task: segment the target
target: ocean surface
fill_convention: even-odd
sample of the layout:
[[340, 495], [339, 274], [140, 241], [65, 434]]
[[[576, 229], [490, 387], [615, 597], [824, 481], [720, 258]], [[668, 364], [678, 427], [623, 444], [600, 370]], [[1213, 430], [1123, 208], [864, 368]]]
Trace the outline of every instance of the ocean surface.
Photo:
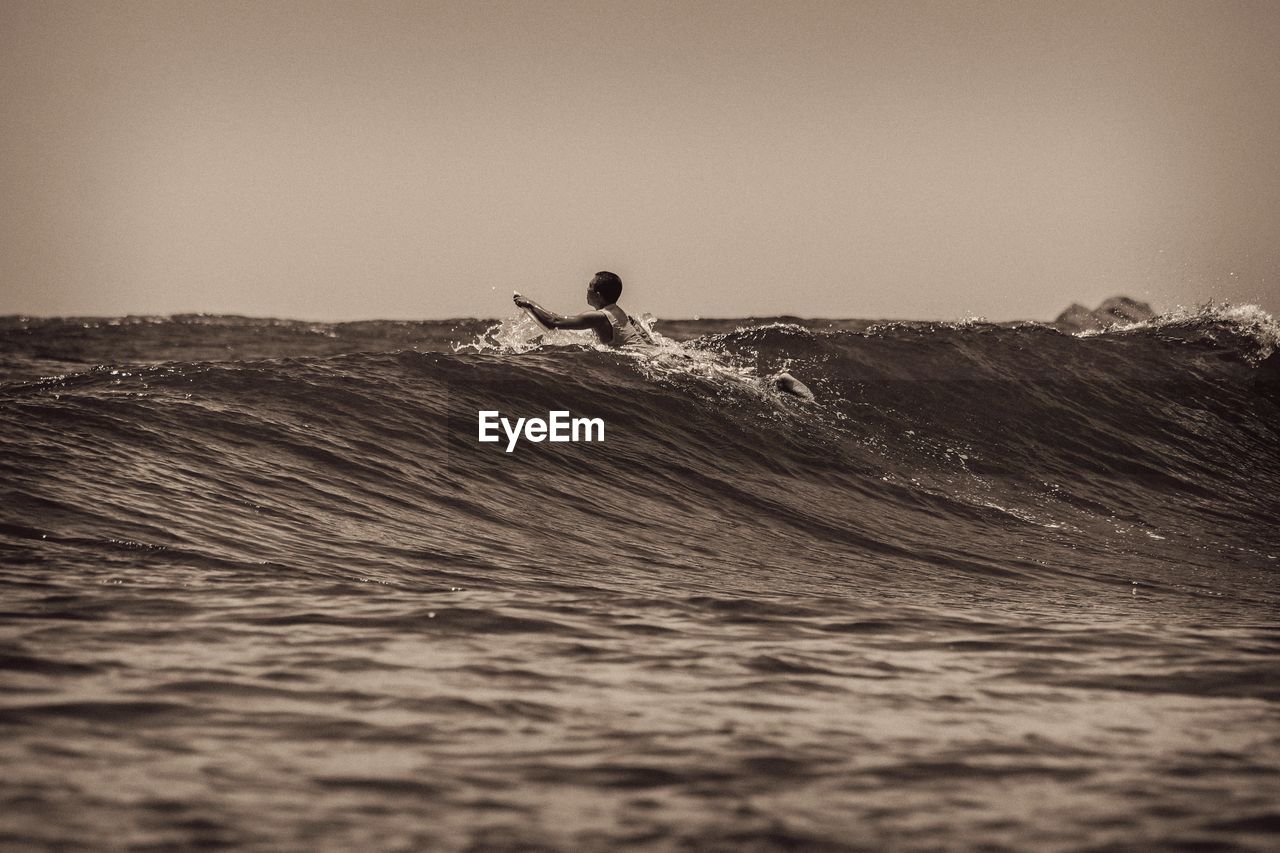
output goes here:
[[[1040, 324], [692, 321], [655, 324], [667, 340], [655, 353], [604, 352], [565, 332], [539, 338], [528, 320], [324, 324], [234, 317], [0, 319], [0, 849], [13, 850], [240, 848], [262, 850], [1276, 850], [1280, 829], [1280, 327], [1259, 309], [1218, 307], [1076, 336]], [[606, 422], [604, 443], [478, 443], [477, 411], [527, 418], [560, 409]], [[767, 380], [785, 368], [815, 391], [811, 406], [777, 393]]]

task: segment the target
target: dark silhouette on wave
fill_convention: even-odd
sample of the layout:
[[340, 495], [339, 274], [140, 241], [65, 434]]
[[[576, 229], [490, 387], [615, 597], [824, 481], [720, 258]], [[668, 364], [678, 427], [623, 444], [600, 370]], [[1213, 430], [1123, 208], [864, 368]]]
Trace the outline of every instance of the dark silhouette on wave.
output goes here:
[[1148, 303], [1138, 301], [1126, 296], [1115, 296], [1104, 301], [1096, 308], [1091, 310], [1079, 303], [1074, 303], [1058, 315], [1052, 325], [1065, 331], [1075, 332], [1089, 330], [1101, 330], [1117, 324], [1129, 324], [1150, 320], [1156, 317], [1156, 313]]

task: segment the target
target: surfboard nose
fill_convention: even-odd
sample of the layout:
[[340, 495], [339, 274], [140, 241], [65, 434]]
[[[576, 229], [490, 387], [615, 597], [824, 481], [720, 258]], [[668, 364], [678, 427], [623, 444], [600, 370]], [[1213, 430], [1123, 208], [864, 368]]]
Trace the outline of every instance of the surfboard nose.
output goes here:
[[789, 373], [784, 371], [774, 378], [774, 385], [779, 390], [806, 402], [811, 402], [815, 399], [811, 390], [802, 382]]

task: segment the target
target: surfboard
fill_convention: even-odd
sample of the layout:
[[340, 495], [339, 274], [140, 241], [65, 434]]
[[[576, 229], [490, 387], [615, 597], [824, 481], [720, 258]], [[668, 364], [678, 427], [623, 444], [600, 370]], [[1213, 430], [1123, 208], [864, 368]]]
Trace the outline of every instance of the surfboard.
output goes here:
[[804, 402], [813, 402], [815, 398], [811, 390], [802, 382], [787, 372], [783, 372], [773, 378], [774, 387], [784, 393], [791, 395]]

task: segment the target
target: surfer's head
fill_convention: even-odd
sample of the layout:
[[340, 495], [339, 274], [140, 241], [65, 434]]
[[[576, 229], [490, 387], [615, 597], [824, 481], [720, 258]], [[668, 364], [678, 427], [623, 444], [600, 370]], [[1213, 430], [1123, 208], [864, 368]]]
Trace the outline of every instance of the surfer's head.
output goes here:
[[620, 297], [622, 290], [622, 282], [619, 276], [609, 271], [601, 271], [596, 273], [588, 286], [587, 301], [593, 307], [597, 308], [616, 303]]

